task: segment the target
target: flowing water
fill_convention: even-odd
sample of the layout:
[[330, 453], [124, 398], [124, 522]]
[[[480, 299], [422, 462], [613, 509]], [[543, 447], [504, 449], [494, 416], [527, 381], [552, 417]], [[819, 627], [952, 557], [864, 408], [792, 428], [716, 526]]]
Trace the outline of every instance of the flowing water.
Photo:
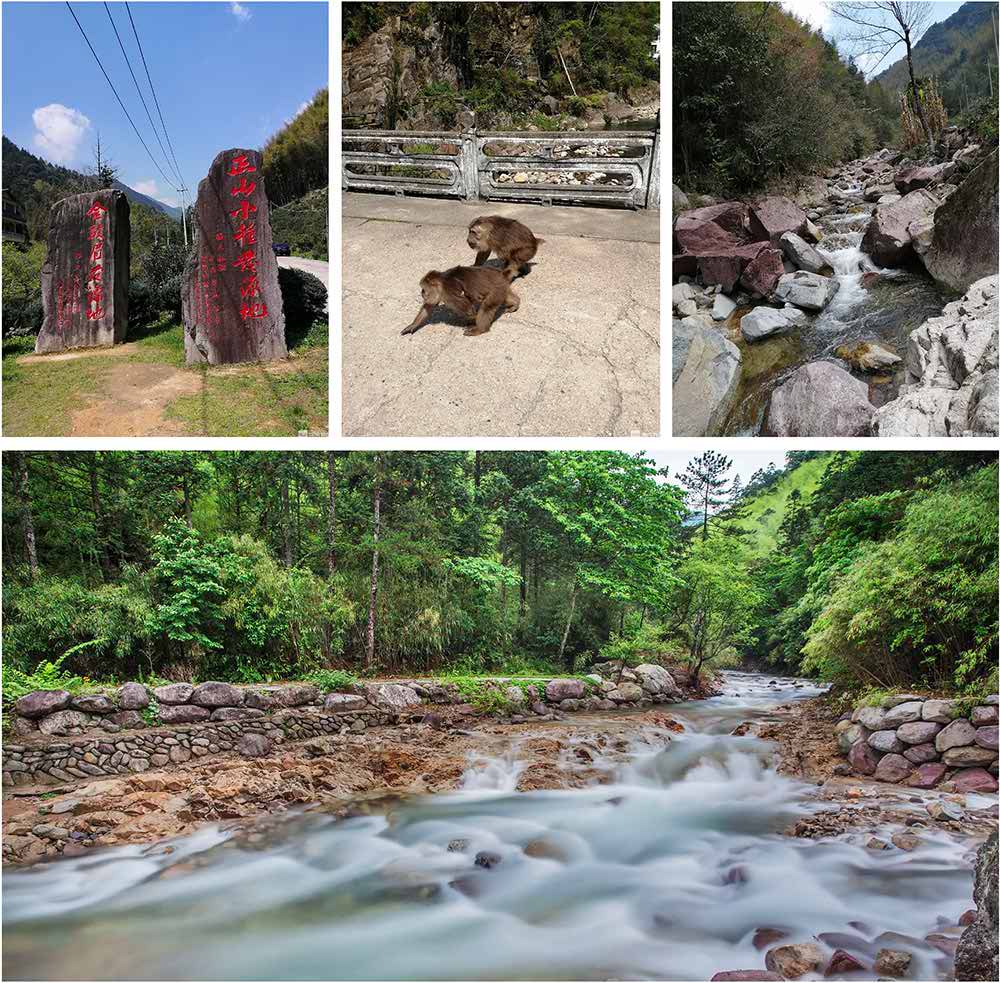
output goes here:
[[[808, 840], [779, 835], [794, 818], [820, 808], [808, 786], [775, 773], [770, 744], [729, 733], [740, 721], [767, 718], [778, 705], [819, 692], [805, 682], [731, 673], [722, 696], [669, 708], [687, 727], [684, 734], [639, 728], [625, 760], [606, 761], [606, 782], [581, 789], [515, 793], [520, 762], [516, 742], [502, 758], [470, 760], [460, 792], [394, 801], [372, 814], [340, 818], [312, 811], [267, 824], [254, 834], [214, 826], [168, 844], [117, 848], [6, 874], [2, 885], [7, 978], [270, 979], [707, 979], [720, 970], [763, 967], [763, 955], [750, 941], [759, 927], [782, 928], [800, 942], [824, 932], [823, 940], [869, 958], [888, 940], [914, 954], [914, 978], [933, 979], [948, 971], [948, 958], [921, 939], [970, 907], [972, 879], [967, 848], [939, 833], [921, 831], [924, 844], [912, 853], [871, 851], [842, 839]], [[573, 717], [600, 732], [602, 718]]]
[[[737, 327], [728, 334], [741, 350], [743, 365], [736, 405], [725, 424], [725, 435], [753, 436], [760, 433], [771, 394], [797, 367], [812, 361], [834, 357], [839, 346], [853, 347], [861, 342], [874, 341], [904, 358], [909, 333], [929, 317], [937, 315], [948, 300], [923, 270], [880, 268], [859, 248], [875, 205], [862, 200], [860, 186], [848, 190], [851, 199], [825, 215], [817, 222], [824, 236], [816, 248], [832, 268], [840, 288], [825, 310], [808, 316], [805, 324], [786, 335], [774, 336], [751, 345], [744, 340]], [[895, 370], [875, 375], [854, 371], [854, 375], [868, 383], [870, 400], [878, 407], [896, 396], [904, 374], [901, 364]]]

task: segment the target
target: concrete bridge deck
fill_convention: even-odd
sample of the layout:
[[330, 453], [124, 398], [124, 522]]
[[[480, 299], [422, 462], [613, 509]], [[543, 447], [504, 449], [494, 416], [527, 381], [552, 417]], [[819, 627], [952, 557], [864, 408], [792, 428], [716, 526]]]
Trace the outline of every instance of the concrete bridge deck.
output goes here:
[[[444, 200], [347, 193], [343, 197], [343, 434], [347, 436], [645, 436], [659, 433], [659, 212]], [[520, 219], [543, 239], [531, 272], [513, 283], [522, 303], [516, 313], [505, 312], [485, 336], [464, 337], [458, 318], [441, 308], [417, 334], [400, 336], [420, 307], [419, 279], [429, 270], [473, 263], [474, 255], [465, 242], [468, 223], [483, 213]]]

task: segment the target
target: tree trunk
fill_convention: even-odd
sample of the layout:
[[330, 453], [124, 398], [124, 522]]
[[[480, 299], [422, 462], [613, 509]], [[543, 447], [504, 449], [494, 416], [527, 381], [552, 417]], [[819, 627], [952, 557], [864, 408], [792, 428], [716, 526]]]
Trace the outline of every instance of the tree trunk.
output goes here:
[[527, 552], [525, 544], [522, 538], [520, 545], [520, 578], [519, 616], [522, 620], [525, 615], [527, 592]]
[[366, 661], [366, 668], [370, 669], [374, 666], [375, 658], [375, 640], [379, 563], [379, 544], [381, 517], [381, 503], [382, 493], [381, 476], [377, 474], [373, 502], [373, 549], [367, 632]]
[[281, 503], [282, 511], [281, 524], [283, 559], [285, 567], [289, 569], [292, 565], [292, 548], [290, 524], [290, 502], [288, 476], [284, 474], [281, 480]]
[[30, 492], [28, 471], [29, 455], [25, 452], [14, 452], [17, 497], [19, 504], [25, 549], [28, 560], [30, 576], [33, 581], [38, 575], [38, 565], [32, 503]]
[[578, 589], [577, 580], [577, 576], [574, 574], [573, 586], [571, 594], [569, 612], [558, 653], [558, 661], [562, 662], [567, 643], [571, 625], [573, 619]]
[[336, 497], [336, 484], [335, 455], [334, 451], [327, 451], [328, 500], [327, 523], [327, 572], [328, 578], [333, 576], [336, 568], [335, 537]]
[[95, 546], [104, 583], [110, 583], [113, 578], [113, 569], [107, 549], [107, 531], [99, 489], [98, 464], [98, 451], [92, 451], [89, 457], [88, 468], [95, 528]]
[[923, 129], [930, 153], [934, 152], [935, 147], [934, 138], [924, 113], [919, 94], [913, 67], [912, 54], [909, 31], [905, 30], [905, 36], [907, 65], [908, 69], [915, 111]]

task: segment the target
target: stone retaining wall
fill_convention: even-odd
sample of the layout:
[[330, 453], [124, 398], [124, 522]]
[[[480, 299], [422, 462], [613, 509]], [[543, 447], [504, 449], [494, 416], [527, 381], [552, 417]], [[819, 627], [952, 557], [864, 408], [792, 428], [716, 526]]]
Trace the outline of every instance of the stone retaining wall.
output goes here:
[[[410, 680], [356, 685], [347, 692], [322, 693], [317, 686], [307, 683], [243, 686], [213, 680], [196, 685], [180, 682], [152, 688], [135, 681], [105, 692], [74, 695], [64, 690], [36, 691], [17, 700], [11, 713], [11, 738], [3, 749], [3, 782], [18, 785], [66, 781], [143, 771], [213, 754], [236, 753], [251, 757], [269, 754], [275, 744], [399, 722], [401, 714], [416, 713], [423, 704], [465, 704], [469, 697], [454, 683]], [[503, 680], [483, 682], [506, 697], [506, 710], [512, 720], [526, 720], [532, 715], [544, 718], [565, 712], [640, 708], [684, 698], [667, 669], [651, 664], [622, 670], [610, 662], [589, 678], [553, 679], [522, 687]]]
[[958, 700], [931, 699], [910, 693], [886, 698], [880, 706], [860, 706], [839, 721], [835, 729], [839, 745], [855, 774], [918, 788], [947, 788], [962, 792], [996, 792], [998, 787], [998, 697], [993, 695], [961, 716]]
[[141, 772], [216, 754], [237, 753], [246, 757], [265, 756], [285, 740], [298, 740], [345, 732], [361, 732], [370, 727], [398, 722], [398, 714], [370, 709], [347, 712], [327, 711], [321, 708], [304, 707], [281, 710], [269, 716], [149, 728], [96, 737], [85, 737], [64, 741], [47, 741], [34, 744], [5, 744], [3, 751], [3, 783], [15, 785], [69, 782], [81, 779]]

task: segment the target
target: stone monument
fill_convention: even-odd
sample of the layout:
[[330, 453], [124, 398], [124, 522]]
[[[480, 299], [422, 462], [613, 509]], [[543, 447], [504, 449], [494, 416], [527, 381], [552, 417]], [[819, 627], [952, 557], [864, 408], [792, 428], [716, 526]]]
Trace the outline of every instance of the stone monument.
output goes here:
[[272, 235], [259, 151], [235, 148], [218, 153], [206, 178], [199, 183], [196, 209], [197, 247], [188, 259], [182, 290], [186, 362], [218, 364], [271, 360], [287, 356], [284, 315], [278, 280], [278, 267], [272, 247]]
[[61, 351], [66, 349], [113, 345], [125, 341], [127, 328], [130, 245], [130, 205], [124, 193], [113, 188], [71, 196], [52, 206], [47, 258], [41, 272], [43, 322], [34, 350], [38, 353]]

